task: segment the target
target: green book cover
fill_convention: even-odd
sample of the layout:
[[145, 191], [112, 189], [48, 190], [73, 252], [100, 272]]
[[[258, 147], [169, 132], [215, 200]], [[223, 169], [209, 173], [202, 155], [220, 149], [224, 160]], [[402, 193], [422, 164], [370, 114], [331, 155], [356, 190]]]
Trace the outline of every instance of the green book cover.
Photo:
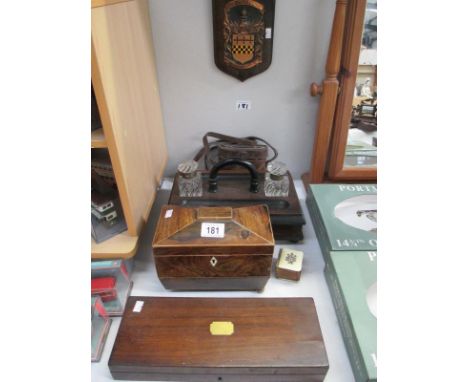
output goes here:
[[346, 252], [342, 251], [336, 252], [330, 252], [331, 262], [326, 264], [325, 274], [330, 290], [344, 340], [356, 380], [357, 382], [377, 381], [377, 252], [369, 251], [354, 251]]
[[307, 197], [307, 203], [318, 239], [324, 242], [321, 246], [323, 251], [324, 247], [334, 251], [348, 251], [353, 250], [360, 251], [377, 250], [377, 186], [373, 184], [320, 184], [318, 185], [310, 185], [310, 191]]
[[307, 198], [307, 204], [317, 239], [323, 256], [326, 263], [329, 262], [329, 253], [331, 250], [329, 240], [327, 235], [326, 230], [320, 218], [320, 213], [317, 207], [313, 198]]

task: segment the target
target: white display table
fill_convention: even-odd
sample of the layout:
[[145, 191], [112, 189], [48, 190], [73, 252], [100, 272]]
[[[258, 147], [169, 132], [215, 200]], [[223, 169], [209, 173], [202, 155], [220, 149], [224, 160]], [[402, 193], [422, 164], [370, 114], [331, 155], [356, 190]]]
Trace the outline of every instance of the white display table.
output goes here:
[[[287, 247], [304, 251], [304, 259], [302, 275], [300, 282], [276, 279], [273, 273], [262, 293], [249, 292], [172, 292], [164, 289], [157, 276], [152, 256], [152, 250], [151, 245], [161, 205], [165, 204], [168, 199], [170, 183], [165, 181], [161, 190], [158, 194], [147, 224], [142, 233], [138, 250], [135, 257], [132, 278], [134, 284], [130, 295], [137, 296], [203, 297], [314, 297], [328, 356], [330, 368], [325, 381], [330, 382], [342, 382], [355, 381], [344, 345], [331, 298], [323, 273], [324, 263], [321, 253], [305, 202], [305, 191], [301, 181], [294, 181], [304, 215], [307, 223], [304, 227], [304, 242], [299, 244], [281, 243], [275, 247], [274, 259], [275, 263], [280, 247]], [[92, 382], [113, 381], [107, 364], [120, 323], [121, 318], [114, 318], [112, 323], [100, 362], [92, 363]]]

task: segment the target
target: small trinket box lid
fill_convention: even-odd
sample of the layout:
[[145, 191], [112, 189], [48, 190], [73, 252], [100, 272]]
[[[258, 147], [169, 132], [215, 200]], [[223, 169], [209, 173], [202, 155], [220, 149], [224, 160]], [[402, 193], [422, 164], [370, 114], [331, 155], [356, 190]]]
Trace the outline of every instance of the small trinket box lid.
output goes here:
[[278, 261], [277, 266], [283, 269], [299, 272], [302, 270], [303, 255], [303, 251], [294, 250], [286, 248], [282, 248], [279, 257]]

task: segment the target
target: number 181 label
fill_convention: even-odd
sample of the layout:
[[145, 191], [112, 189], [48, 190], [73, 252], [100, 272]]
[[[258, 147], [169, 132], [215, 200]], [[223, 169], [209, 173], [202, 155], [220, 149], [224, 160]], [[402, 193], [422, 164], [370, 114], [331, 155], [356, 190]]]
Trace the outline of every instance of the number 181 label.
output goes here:
[[225, 223], [202, 223], [201, 228], [201, 237], [214, 238], [224, 238]]

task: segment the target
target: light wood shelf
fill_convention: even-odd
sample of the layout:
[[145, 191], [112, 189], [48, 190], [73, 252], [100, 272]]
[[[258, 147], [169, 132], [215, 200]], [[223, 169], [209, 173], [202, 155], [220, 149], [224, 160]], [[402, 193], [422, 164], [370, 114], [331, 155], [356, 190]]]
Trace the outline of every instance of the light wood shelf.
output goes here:
[[130, 258], [135, 255], [137, 250], [138, 236], [130, 236], [128, 231], [124, 231], [124, 232], [109, 239], [99, 244], [95, 242], [93, 238], [91, 238], [91, 258], [94, 260], [100, 259], [119, 258]]
[[102, 127], [98, 129], [91, 132], [91, 147], [94, 148], [107, 148], [107, 144]]
[[167, 154], [155, 60], [148, 0], [95, 0], [91, 12], [91, 64], [92, 83], [102, 125], [102, 129], [92, 132], [91, 146], [97, 148], [106, 148], [109, 154], [127, 227], [127, 231], [97, 245], [92, 239], [92, 258], [128, 258], [135, 255], [138, 243], [138, 238], [147, 219], [166, 165]]
[[92, 0], [92, 8], [100, 7], [108, 5], [117, 4], [122, 2], [126, 2], [131, 1], [133, 0]]

